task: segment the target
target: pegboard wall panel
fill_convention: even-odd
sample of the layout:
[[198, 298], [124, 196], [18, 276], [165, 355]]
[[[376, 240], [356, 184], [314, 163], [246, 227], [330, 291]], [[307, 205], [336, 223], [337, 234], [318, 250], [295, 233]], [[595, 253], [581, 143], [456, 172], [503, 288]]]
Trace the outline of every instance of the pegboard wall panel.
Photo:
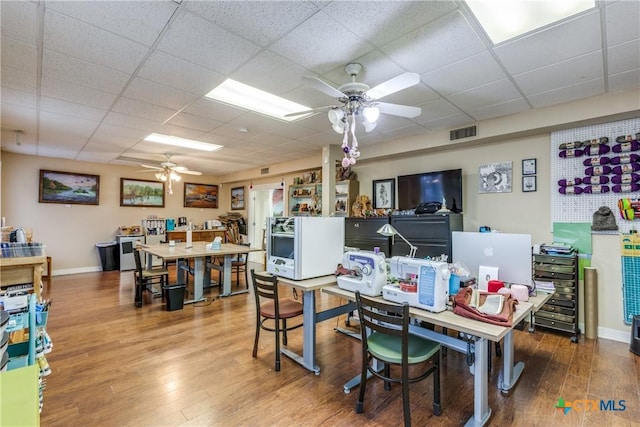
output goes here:
[[[608, 206], [614, 214], [620, 232], [629, 232], [633, 225], [638, 226], [640, 222], [640, 214], [636, 215], [633, 221], [626, 220], [621, 217], [617, 202], [621, 199], [640, 200], [640, 143], [636, 134], [640, 132], [640, 118], [626, 120], [565, 130], [551, 133], [551, 196], [552, 222], [583, 222], [592, 223], [593, 213], [602, 206]], [[629, 136], [635, 141], [622, 144], [615, 141], [619, 136]], [[601, 138], [609, 138], [606, 144], [584, 144], [593, 140], [601, 141]], [[572, 148], [571, 144], [577, 142], [578, 148]], [[626, 182], [637, 179], [637, 182]]]

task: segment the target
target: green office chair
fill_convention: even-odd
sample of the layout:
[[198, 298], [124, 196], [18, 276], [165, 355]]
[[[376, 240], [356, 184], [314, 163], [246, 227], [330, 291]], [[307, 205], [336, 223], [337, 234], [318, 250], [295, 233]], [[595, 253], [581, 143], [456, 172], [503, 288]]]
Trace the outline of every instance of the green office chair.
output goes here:
[[[404, 426], [411, 426], [409, 398], [409, 384], [422, 380], [433, 374], [434, 393], [433, 414], [441, 415], [439, 366], [440, 360], [440, 344], [409, 334], [409, 304], [400, 305], [384, 302], [363, 297], [356, 290], [356, 300], [360, 320], [362, 340], [362, 363], [361, 380], [358, 400], [356, 404], [356, 413], [362, 413], [368, 372], [383, 380], [385, 390], [389, 390], [391, 382], [400, 383], [402, 387], [404, 418]], [[409, 377], [409, 366], [429, 362], [425, 371], [414, 377]], [[383, 364], [384, 368], [382, 374], [372, 367], [371, 362], [374, 357]], [[401, 377], [391, 377], [390, 365], [397, 365], [401, 367]]]
[[[301, 317], [303, 313], [303, 307], [301, 303], [288, 298], [280, 298], [278, 292], [278, 281], [277, 277], [266, 273], [257, 273], [251, 268], [252, 282], [256, 305], [256, 328], [253, 352], [253, 358], [257, 357], [257, 353], [260, 329], [275, 332], [275, 371], [280, 371], [280, 337], [281, 333], [283, 345], [287, 346], [287, 332], [303, 326], [302, 322], [293, 326], [287, 326], [287, 320], [297, 317]], [[273, 322], [273, 327], [266, 325], [268, 321], [270, 326]]]

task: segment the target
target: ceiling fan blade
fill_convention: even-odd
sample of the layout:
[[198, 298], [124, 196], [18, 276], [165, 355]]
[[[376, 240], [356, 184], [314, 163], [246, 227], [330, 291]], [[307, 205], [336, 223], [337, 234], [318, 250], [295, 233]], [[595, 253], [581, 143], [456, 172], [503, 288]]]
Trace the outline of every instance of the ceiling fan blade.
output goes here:
[[337, 89], [320, 79], [312, 76], [304, 76], [303, 78], [306, 83], [310, 86], [317, 90], [326, 94], [331, 97], [336, 98], [343, 98], [347, 96], [344, 93]]
[[422, 114], [421, 108], [417, 107], [403, 105], [393, 104], [381, 102], [376, 102], [374, 105], [379, 109], [381, 113], [399, 116], [409, 118], [413, 118], [418, 116]]
[[401, 74], [366, 91], [366, 95], [373, 100], [378, 99], [399, 91], [415, 85], [420, 82], [419, 74], [406, 72]]
[[337, 106], [323, 106], [325, 107], [320, 107], [308, 110], [301, 111], [287, 114], [283, 117], [289, 117], [301, 115], [310, 114], [319, 112], [328, 111], [335, 108], [340, 108]]
[[140, 164], [140, 166], [151, 169], [156, 170], [161, 170], [159, 171], [165, 170], [161, 167], [150, 165], [144, 164]]
[[181, 170], [179, 171], [175, 171], [181, 174], [198, 175], [202, 175], [202, 172], [197, 171], [185, 170]]

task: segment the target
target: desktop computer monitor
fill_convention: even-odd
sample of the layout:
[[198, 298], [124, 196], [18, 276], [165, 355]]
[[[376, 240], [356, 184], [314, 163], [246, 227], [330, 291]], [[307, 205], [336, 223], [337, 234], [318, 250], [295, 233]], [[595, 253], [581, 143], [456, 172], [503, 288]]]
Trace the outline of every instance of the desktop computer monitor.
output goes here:
[[452, 236], [452, 260], [463, 264], [470, 270], [470, 274], [480, 281], [479, 272], [480, 266], [498, 268], [498, 280], [508, 283], [527, 285], [532, 285], [532, 251], [531, 234], [521, 234], [469, 232], [461, 232], [453, 231]]

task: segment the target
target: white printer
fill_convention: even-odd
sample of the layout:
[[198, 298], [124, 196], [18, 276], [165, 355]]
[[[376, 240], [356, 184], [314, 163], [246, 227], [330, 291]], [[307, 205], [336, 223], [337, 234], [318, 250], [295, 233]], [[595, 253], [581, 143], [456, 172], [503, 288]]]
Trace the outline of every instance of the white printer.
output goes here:
[[435, 312], [441, 312], [446, 310], [449, 294], [449, 280], [451, 274], [447, 263], [397, 256], [390, 259], [390, 276], [397, 278], [402, 282], [411, 280], [415, 281], [416, 288], [410, 291], [402, 290], [399, 285], [391, 284], [383, 286], [383, 299], [399, 303], [407, 302], [409, 305]]
[[357, 291], [364, 295], [371, 296], [380, 296], [382, 293], [382, 288], [387, 282], [387, 269], [384, 254], [370, 251], [348, 251], [344, 253], [342, 263], [343, 268], [351, 270], [351, 274], [338, 276], [337, 281], [338, 287], [354, 292]]

